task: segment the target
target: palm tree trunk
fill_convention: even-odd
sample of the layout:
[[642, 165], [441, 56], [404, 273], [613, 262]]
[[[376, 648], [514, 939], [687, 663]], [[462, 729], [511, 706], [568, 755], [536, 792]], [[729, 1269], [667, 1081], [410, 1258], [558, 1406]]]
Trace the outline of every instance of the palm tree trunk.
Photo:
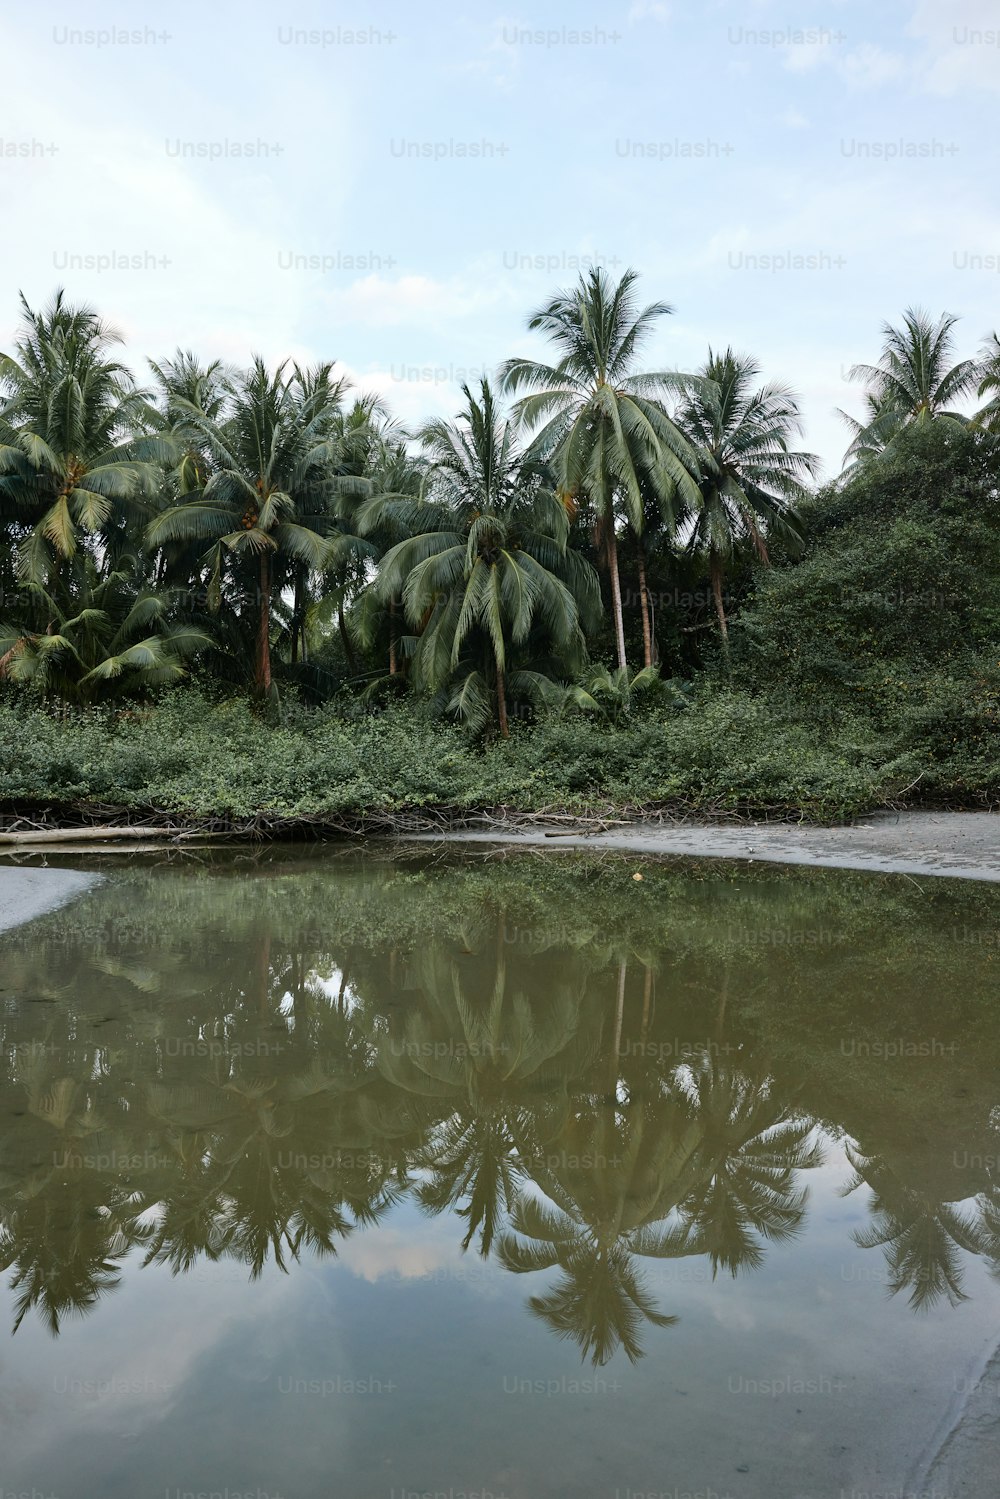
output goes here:
[[398, 673], [398, 664], [396, 652], [396, 635], [395, 631], [396, 601], [392, 598], [389, 605], [389, 670], [391, 676]]
[[619, 1057], [623, 1025], [627, 966], [627, 959], [621, 959], [619, 965], [617, 996], [615, 1019], [614, 1041], [609, 1072], [609, 1081], [613, 1097], [617, 1093], [617, 1084], [619, 1069]]
[[606, 554], [611, 583], [613, 616], [619, 667], [625, 670], [627, 666], [625, 647], [622, 605], [617, 549], [613, 515], [607, 518], [605, 529]]
[[354, 674], [357, 669], [357, 661], [346, 625], [343, 609], [343, 598], [341, 598], [338, 605], [338, 627], [349, 669]]
[[270, 629], [270, 556], [265, 550], [261, 555], [259, 580], [260, 592], [260, 607], [257, 660], [257, 689], [263, 696], [270, 692], [271, 685], [271, 668], [269, 635]]
[[727, 620], [724, 605], [722, 589], [722, 570], [720, 561], [717, 554], [713, 553], [711, 558], [710, 571], [712, 590], [723, 640], [724, 649], [728, 652], [729, 642]]
[[269, 1010], [269, 991], [270, 969], [271, 935], [269, 928], [260, 935], [256, 976], [257, 984], [258, 1012], [261, 1018], [265, 1018]]
[[652, 636], [645, 562], [643, 554], [640, 548], [638, 560], [640, 603], [643, 633], [644, 667], [652, 666], [653, 658]]
[[501, 737], [505, 739], [509, 738], [509, 732], [506, 699], [504, 672], [498, 658], [496, 664], [496, 686], [498, 721]]
[[302, 598], [303, 580], [301, 570], [297, 568], [294, 587], [294, 597], [291, 632], [291, 645], [290, 658], [292, 666], [298, 663], [299, 656], [299, 647], [301, 624], [304, 611]]
[[645, 965], [645, 971], [643, 1005], [641, 1028], [641, 1038], [644, 1043], [647, 1036], [651, 1012], [653, 985], [653, 970], [649, 965]]
[[724, 969], [722, 985], [716, 1019], [716, 1037], [721, 1040], [726, 1011], [729, 987], [729, 971], [728, 967]]

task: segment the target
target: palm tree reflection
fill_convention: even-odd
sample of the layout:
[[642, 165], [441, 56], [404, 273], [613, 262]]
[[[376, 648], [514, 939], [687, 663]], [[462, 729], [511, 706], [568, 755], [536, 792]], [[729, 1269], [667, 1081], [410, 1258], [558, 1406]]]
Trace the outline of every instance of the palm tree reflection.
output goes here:
[[[11, 959], [8, 981], [30, 1000], [0, 1016], [0, 1169], [0, 1264], [13, 1272], [15, 1329], [33, 1307], [54, 1334], [68, 1313], [89, 1311], [118, 1285], [129, 1255], [184, 1275], [201, 1260], [234, 1260], [258, 1279], [270, 1265], [286, 1271], [304, 1254], [330, 1256], [356, 1230], [375, 1226], [403, 1198], [462, 1221], [460, 1242], [512, 1273], [547, 1276], [526, 1302], [532, 1314], [594, 1364], [642, 1357], [645, 1329], [671, 1327], [683, 1308], [658, 1306], [645, 1275], [653, 1263], [693, 1257], [734, 1276], [760, 1268], [769, 1245], [793, 1239], [806, 1220], [806, 1174], [823, 1160], [801, 1082], [787, 1087], [763, 1044], [740, 1032], [737, 981], [724, 963], [707, 1039], [679, 1056], [671, 1039], [690, 996], [672, 981], [672, 956], [625, 942], [542, 943], [528, 955], [507, 941], [503, 914], [476, 907], [461, 943], [344, 941], [338, 952], [261, 912], [248, 914], [208, 968], [178, 904], [177, 928], [130, 946], [94, 938]], [[977, 1254], [1000, 1266], [1000, 1184], [993, 1169], [973, 1204], [949, 1201], [893, 1156], [876, 1143], [849, 1148], [855, 1181], [871, 1187], [871, 1222], [855, 1242], [884, 1251], [892, 1291], [908, 1290], [914, 1308], [963, 1299], [962, 1255]]]

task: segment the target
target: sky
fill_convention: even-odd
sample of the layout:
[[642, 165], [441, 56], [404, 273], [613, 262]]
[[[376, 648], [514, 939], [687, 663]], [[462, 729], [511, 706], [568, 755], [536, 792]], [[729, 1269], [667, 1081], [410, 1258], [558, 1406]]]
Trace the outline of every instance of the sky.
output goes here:
[[614, 274], [635, 267], [641, 299], [673, 306], [642, 354], [647, 369], [695, 369], [712, 348], [733, 345], [801, 394], [807, 447], [836, 474], [849, 436], [836, 408], [861, 413], [860, 389], [846, 379], [851, 364], [878, 358], [881, 325], [914, 304], [959, 315], [958, 353], [969, 357], [1000, 322], [1000, 189], [995, 157], [1000, 86], [1000, 0], [754, 0], [647, 0], [467, 8], [448, 4], [289, 5], [41, 3], [9, 9], [2, 26], [5, 83], [0, 105], [0, 164], [8, 209], [1, 244], [0, 350], [12, 347], [21, 292], [38, 307], [63, 285], [72, 301], [88, 301], [124, 333], [136, 369], [181, 347], [235, 362], [334, 359], [360, 390], [378, 392], [406, 424], [458, 411], [461, 385], [515, 353], [545, 357], [545, 341], [527, 329], [528, 314], [595, 260]]

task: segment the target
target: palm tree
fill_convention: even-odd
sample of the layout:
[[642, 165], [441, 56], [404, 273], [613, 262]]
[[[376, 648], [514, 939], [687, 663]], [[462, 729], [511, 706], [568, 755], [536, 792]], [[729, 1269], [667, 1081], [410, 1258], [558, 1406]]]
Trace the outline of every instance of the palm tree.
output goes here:
[[990, 432], [1000, 432], [1000, 336], [995, 331], [987, 341], [982, 352], [980, 373], [981, 377], [977, 393], [981, 397], [988, 394], [992, 395], [991, 399], [975, 416], [975, 426], [984, 428]]
[[129, 559], [122, 559], [115, 571], [102, 579], [92, 558], [76, 561], [69, 603], [63, 589], [57, 598], [38, 585], [29, 585], [24, 594], [39, 601], [49, 621], [46, 631], [34, 631], [24, 623], [0, 623], [0, 678], [32, 686], [44, 693], [54, 692], [65, 701], [87, 702], [178, 682], [185, 675], [185, 658], [211, 643], [206, 635], [183, 624], [168, 622], [171, 593], [142, 587], [136, 578], [137, 566]]
[[133, 523], [149, 514], [149, 499], [155, 494], [161, 465], [170, 461], [174, 450], [168, 438], [150, 433], [155, 417], [128, 368], [111, 357], [111, 350], [122, 338], [87, 308], [71, 308], [60, 289], [48, 310], [38, 314], [21, 295], [23, 329], [13, 355], [0, 355], [0, 518], [14, 542], [16, 570], [21, 582], [52, 587], [56, 576], [87, 536], [96, 538], [99, 555], [113, 564], [118, 553], [128, 548]]
[[173, 359], [160, 362], [149, 361], [159, 393], [162, 424], [172, 435], [179, 450], [175, 475], [177, 495], [189, 494], [207, 481], [211, 468], [211, 457], [201, 432], [190, 424], [188, 414], [193, 407], [213, 421], [221, 421], [235, 372], [218, 359], [204, 365], [192, 351], [178, 349]]
[[866, 419], [860, 422], [841, 411], [854, 436], [846, 457], [855, 462], [884, 453], [910, 425], [936, 420], [962, 428], [968, 427], [970, 418], [953, 409], [954, 403], [975, 389], [981, 377], [980, 363], [974, 359], [953, 363], [954, 343], [952, 332], [958, 318], [944, 313], [935, 323], [923, 309], [906, 309], [902, 327], [883, 324], [884, 344], [877, 365], [857, 364], [850, 370], [849, 377], [866, 385]]
[[658, 666], [650, 665], [634, 672], [627, 668], [610, 669], [603, 665], [593, 665], [586, 671], [578, 682], [569, 686], [562, 696], [563, 705], [603, 716], [608, 722], [616, 724], [626, 721], [638, 704], [676, 703], [684, 700], [676, 686], [662, 677]]
[[397, 599], [390, 599], [385, 607], [367, 586], [382, 555], [408, 533], [394, 526], [369, 528], [364, 536], [359, 534], [359, 521], [366, 502], [373, 495], [418, 498], [424, 486], [425, 463], [411, 453], [404, 432], [378, 397], [368, 396], [357, 399], [352, 408], [341, 417], [339, 427], [343, 450], [343, 469], [345, 477], [336, 496], [331, 536], [333, 591], [327, 595], [327, 609], [335, 605], [338, 628], [348, 665], [354, 671], [354, 646], [344, 609], [361, 604], [353, 618], [354, 634], [369, 647], [382, 626], [388, 627], [389, 676], [396, 676], [399, 667], [396, 637]]
[[633, 1364], [643, 1355], [638, 1333], [644, 1320], [662, 1328], [676, 1323], [676, 1317], [659, 1313], [639, 1274], [635, 1258], [670, 1259], [702, 1253], [702, 1247], [674, 1217], [697, 1183], [699, 1130], [690, 1104], [678, 1088], [620, 1111], [592, 1106], [574, 1115], [547, 1147], [547, 1158], [558, 1162], [531, 1171], [546, 1200], [522, 1191], [514, 1204], [510, 1231], [498, 1236], [497, 1254], [504, 1267], [518, 1274], [560, 1267], [562, 1278], [544, 1295], [529, 1299], [530, 1310], [562, 1337], [572, 1339], [596, 1366], [605, 1364], [620, 1346]]
[[610, 577], [614, 625], [619, 667], [627, 667], [615, 523], [619, 504], [636, 533], [642, 530], [644, 482], [651, 485], [661, 504], [669, 510], [676, 496], [691, 507], [697, 503], [696, 458], [686, 439], [663, 408], [662, 400], [679, 382], [671, 373], [636, 373], [635, 358], [659, 319], [673, 312], [668, 303], [655, 302], [638, 311], [634, 294], [637, 273], [627, 269], [617, 284], [598, 266], [580, 277], [575, 289], [560, 292], [530, 317], [528, 327], [550, 335], [560, 356], [555, 366], [521, 358], [509, 359], [501, 368], [501, 388], [506, 391], [528, 390], [515, 408], [518, 419], [537, 428], [531, 451], [555, 463], [559, 490], [568, 505], [582, 498], [593, 508]]
[[722, 639], [728, 646], [728, 626], [723, 595], [724, 575], [736, 552], [747, 545], [765, 566], [769, 564], [768, 538], [775, 535], [794, 540], [798, 536], [792, 507], [808, 497], [803, 479], [814, 476], [819, 463], [815, 455], [791, 449], [790, 441], [802, 428], [797, 399], [788, 388], [774, 383], [756, 387], [761, 368], [752, 358], [729, 349], [719, 356], [711, 351], [676, 415], [679, 424], [696, 452], [701, 476], [697, 505], [693, 508], [689, 550], [706, 558]]
[[221, 599], [223, 571], [227, 558], [248, 562], [256, 574], [258, 613], [255, 677], [258, 692], [266, 695], [271, 689], [270, 621], [275, 559], [303, 563], [310, 570], [321, 571], [329, 559], [329, 544], [321, 531], [303, 521], [304, 512], [315, 509], [327, 483], [331, 450], [330, 419], [344, 386], [332, 380], [330, 365], [286, 375], [285, 363], [270, 373], [259, 356], [248, 371], [230, 385], [228, 408], [214, 417], [179, 395], [175, 403], [188, 428], [203, 440], [214, 469], [199, 489], [155, 518], [147, 532], [148, 545], [199, 540], [211, 543], [205, 560], [211, 567], [209, 590], [217, 608]]
[[543, 482], [543, 475], [519, 451], [512, 424], [500, 418], [488, 379], [483, 378], [479, 400], [463, 385], [466, 406], [455, 423], [432, 422], [421, 433], [430, 461], [429, 500], [386, 495], [366, 505], [358, 523], [362, 535], [393, 523], [411, 532], [383, 557], [374, 588], [384, 602], [400, 595], [408, 622], [421, 633], [410, 645], [416, 682], [434, 693], [453, 684], [449, 708], [476, 724], [485, 721], [493, 697], [500, 735], [508, 737], [507, 685], [529, 694], [545, 691], [542, 674], [521, 670], [508, 682], [514, 647], [524, 647], [535, 633], [565, 657], [583, 659], [581, 621], [590, 622], [598, 603], [596, 576], [581, 555], [568, 546], [569, 522], [564, 508]]
[[535, 1004], [509, 981], [502, 955], [461, 964], [434, 948], [413, 960], [410, 1000], [405, 1025], [398, 1034], [376, 1029], [379, 1069], [395, 1087], [431, 1105], [441, 1120], [414, 1161], [424, 1175], [416, 1194], [425, 1210], [434, 1214], [453, 1207], [469, 1224], [461, 1246], [467, 1250], [478, 1230], [480, 1253], [488, 1255], [503, 1211], [510, 1209], [542, 1137], [566, 1115], [568, 1082], [580, 1061], [581, 984], [566, 981], [545, 989], [545, 1004]]
[[720, 1265], [735, 1277], [740, 1269], [758, 1269], [764, 1257], [761, 1241], [783, 1242], [799, 1234], [804, 1218], [808, 1191], [797, 1186], [796, 1173], [822, 1165], [822, 1151], [815, 1139], [815, 1127], [811, 1117], [792, 1114], [776, 1095], [762, 1068], [752, 1074], [719, 1063], [711, 1054], [691, 1069], [690, 1093], [704, 1132], [698, 1152], [706, 1173], [681, 1207], [686, 1229], [700, 1249], [709, 1254], [714, 1276]]
[[846, 1154], [855, 1174], [842, 1191], [844, 1196], [867, 1184], [872, 1189], [869, 1204], [872, 1222], [868, 1229], [855, 1231], [853, 1238], [861, 1248], [883, 1248], [890, 1294], [909, 1288], [909, 1304], [915, 1311], [931, 1307], [944, 1297], [953, 1308], [969, 1297], [963, 1289], [964, 1269], [961, 1253], [988, 1254], [992, 1247], [988, 1218], [959, 1204], [943, 1201], [934, 1193], [912, 1188], [886, 1157], [868, 1152], [860, 1147], [848, 1146]]

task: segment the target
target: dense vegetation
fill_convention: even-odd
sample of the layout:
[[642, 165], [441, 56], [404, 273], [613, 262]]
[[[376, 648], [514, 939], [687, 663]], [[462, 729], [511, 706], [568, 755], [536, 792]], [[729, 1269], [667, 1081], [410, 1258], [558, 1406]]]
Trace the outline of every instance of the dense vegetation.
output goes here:
[[[116, 355], [117, 336], [92, 312], [58, 297], [42, 314], [23, 304], [23, 330], [13, 354], [0, 357], [0, 799], [9, 807], [104, 803], [273, 826], [382, 816], [406, 808], [685, 807], [841, 816], [906, 795], [992, 806], [1000, 793], [1000, 531], [996, 336], [977, 358], [954, 361], [953, 319], [908, 312], [901, 327], [886, 326], [880, 361], [853, 371], [866, 388], [867, 421], [853, 424], [845, 474], [817, 493], [814, 457], [797, 449], [799, 405], [788, 387], [762, 383], [755, 360], [727, 348], [690, 375], [645, 370], [642, 342], [670, 307], [637, 304], [632, 272], [616, 283], [596, 268], [533, 315], [528, 326], [550, 337], [553, 363], [514, 359], [465, 397], [460, 415], [407, 434], [374, 398], [351, 396], [331, 365], [235, 371], [185, 352], [151, 365], [148, 390]], [[957, 409], [977, 394], [986, 403], [973, 415]]]

